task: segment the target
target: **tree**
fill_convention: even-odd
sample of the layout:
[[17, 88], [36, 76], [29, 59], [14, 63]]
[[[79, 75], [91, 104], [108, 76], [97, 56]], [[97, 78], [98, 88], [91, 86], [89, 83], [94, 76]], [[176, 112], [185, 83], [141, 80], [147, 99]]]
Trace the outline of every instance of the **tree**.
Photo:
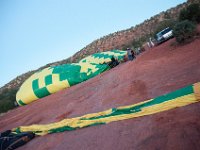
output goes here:
[[173, 30], [173, 34], [176, 39], [177, 42], [179, 43], [183, 43], [187, 41], [193, 37], [194, 37], [194, 36], [196, 33], [196, 24], [195, 24], [192, 22], [187, 20], [183, 20], [185, 21], [182, 21], [176, 24]]
[[196, 3], [192, 3], [194, 4], [191, 4], [184, 9], [182, 9], [179, 15], [179, 20], [181, 21], [185, 20], [189, 20], [193, 22], [200, 23], [200, 5]]
[[156, 34], [166, 28], [169, 27], [172, 29], [175, 25], [177, 22], [176, 20], [172, 19], [167, 19], [165, 20], [164, 20], [157, 25], [155, 29], [153, 34], [154, 38], [156, 38]]

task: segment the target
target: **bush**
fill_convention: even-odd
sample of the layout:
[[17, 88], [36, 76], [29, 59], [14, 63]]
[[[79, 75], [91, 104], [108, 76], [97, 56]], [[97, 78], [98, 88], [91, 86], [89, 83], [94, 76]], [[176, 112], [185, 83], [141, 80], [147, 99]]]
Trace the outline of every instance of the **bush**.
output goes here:
[[15, 108], [14, 102], [13, 102], [9, 100], [3, 100], [5, 101], [1, 100], [0, 103], [0, 113], [2, 113], [7, 112], [7, 111], [12, 109]]
[[183, 43], [187, 41], [193, 37], [194, 37], [194, 36], [196, 33], [196, 24], [195, 24], [192, 22], [187, 20], [183, 20], [185, 21], [182, 21], [176, 24], [173, 30], [173, 34], [176, 39], [177, 42], [179, 43]]
[[139, 39], [132, 41], [131, 46], [135, 48], [140, 47], [141, 47], [143, 43], [143, 39]]
[[185, 20], [189, 20], [193, 22], [200, 23], [200, 5], [196, 3], [192, 3], [194, 4], [191, 4], [184, 9], [182, 10], [181, 11], [179, 15], [179, 20], [181, 21]]
[[9, 89], [4, 89], [0, 95], [0, 113], [6, 112], [11, 109], [15, 108], [15, 104], [14, 104], [16, 100], [16, 93], [18, 89], [13, 89], [7, 90]]
[[168, 19], [166, 20], [165, 20], [159, 23], [155, 28], [153, 35], [154, 38], [156, 38], [156, 34], [164, 29], [168, 27], [172, 28], [170, 29], [174, 28], [174, 27], [177, 22], [176, 20], [172, 19]]
[[142, 47], [143, 44], [147, 42], [145, 41], [148, 41], [149, 37], [151, 37], [151, 36], [149, 33], [148, 35], [144, 35], [137, 39], [134, 39], [130, 44], [130, 45], [129, 49], [130, 47], [134, 49]]

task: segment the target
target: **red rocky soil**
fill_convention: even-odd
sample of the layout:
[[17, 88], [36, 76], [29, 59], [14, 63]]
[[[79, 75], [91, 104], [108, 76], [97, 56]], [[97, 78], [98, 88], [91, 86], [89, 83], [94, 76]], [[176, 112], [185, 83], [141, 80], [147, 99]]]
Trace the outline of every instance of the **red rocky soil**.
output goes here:
[[[23, 125], [41, 124], [59, 121], [65, 118], [77, 117], [88, 113], [92, 113], [102, 111], [114, 107], [137, 103], [175, 90], [196, 82], [200, 81], [200, 39], [196, 39], [191, 43], [185, 45], [179, 46], [174, 45], [174, 38], [162, 44], [148, 50], [139, 55], [136, 60], [124, 63], [96, 77], [85, 82], [39, 100], [28, 105], [11, 111], [0, 117], [0, 131], [2, 131]], [[110, 123], [106, 125], [102, 125], [90, 127], [68, 132], [57, 133], [35, 138], [27, 144], [19, 148], [19, 150], [28, 150], [32, 149], [43, 150], [79, 150], [162, 150], [195, 150], [199, 149], [200, 143], [200, 103], [196, 103], [188, 106], [175, 109], [148, 116]]]

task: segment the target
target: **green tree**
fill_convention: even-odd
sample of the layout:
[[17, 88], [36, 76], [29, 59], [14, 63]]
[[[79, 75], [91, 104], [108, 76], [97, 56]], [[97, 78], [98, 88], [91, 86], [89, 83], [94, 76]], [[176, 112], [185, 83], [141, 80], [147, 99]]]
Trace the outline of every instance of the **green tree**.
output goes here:
[[185, 21], [182, 21], [176, 24], [173, 30], [173, 34], [176, 39], [177, 42], [179, 43], [183, 43], [187, 41], [193, 37], [194, 37], [194, 36], [196, 33], [196, 24], [195, 24], [192, 22], [187, 20], [183, 20]]
[[172, 29], [175, 25], [177, 22], [176, 20], [172, 19], [167, 19], [165, 20], [164, 20], [157, 25], [155, 29], [153, 34], [154, 38], [156, 38], [156, 34], [166, 28], [169, 27]]
[[187, 20], [191, 20], [189, 21], [200, 23], [200, 5], [196, 3], [192, 3], [194, 4], [191, 4], [184, 9], [182, 9], [179, 15], [179, 19], [180, 21]]
[[143, 36], [138, 39], [134, 39], [131, 44], [132, 49], [133, 48], [137, 48], [142, 47], [143, 44], [147, 41], [150, 36], [148, 35], [144, 36]]
[[9, 89], [5, 89], [1, 92], [0, 97], [0, 113], [6, 112], [11, 109], [15, 108], [15, 104], [14, 104], [16, 100], [16, 94], [18, 89], [13, 89], [7, 90]]
[[14, 102], [13, 102], [9, 100], [1, 100], [0, 103], [0, 113], [3, 113], [8, 111], [9, 110], [13, 109], [15, 107]]

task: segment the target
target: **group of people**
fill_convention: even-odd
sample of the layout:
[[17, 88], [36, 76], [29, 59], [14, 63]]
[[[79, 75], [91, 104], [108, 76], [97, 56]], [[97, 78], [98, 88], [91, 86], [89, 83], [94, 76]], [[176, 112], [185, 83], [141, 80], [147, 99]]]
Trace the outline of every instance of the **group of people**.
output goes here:
[[[135, 59], [136, 58], [134, 50], [133, 50], [129, 48], [125, 49], [127, 50], [127, 53], [128, 61], [131, 61]], [[112, 57], [110, 62], [107, 64], [112, 68], [113, 68], [117, 66], [117, 64], [118, 66], [120, 62], [117, 60], [117, 58]], [[123, 62], [127, 61], [127, 58], [124, 58]]]

